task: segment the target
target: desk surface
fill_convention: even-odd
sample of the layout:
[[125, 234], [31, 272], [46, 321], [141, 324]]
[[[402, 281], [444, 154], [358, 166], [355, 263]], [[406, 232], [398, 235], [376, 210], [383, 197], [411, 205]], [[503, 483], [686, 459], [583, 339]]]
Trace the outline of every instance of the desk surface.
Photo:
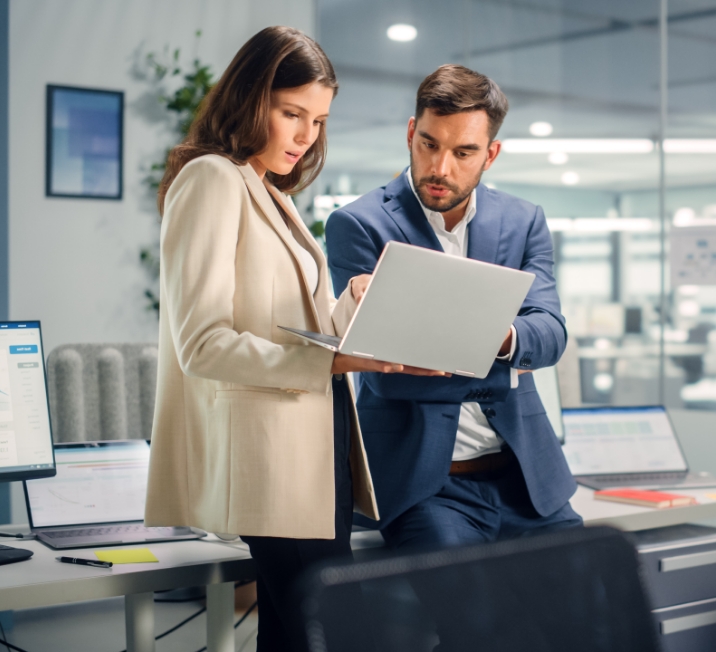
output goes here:
[[61, 555], [94, 558], [94, 549], [90, 548], [67, 551], [52, 550], [38, 541], [15, 541], [6, 538], [2, 543], [31, 550], [36, 554], [27, 561], [0, 566], [0, 611], [52, 605], [139, 593], [213, 584], [255, 578], [255, 571], [247, 548], [242, 542], [227, 544], [214, 540], [205, 540], [153, 543], [145, 545], [157, 556], [158, 563], [127, 564], [115, 565], [110, 569], [105, 569], [60, 563], [54, 558]]
[[691, 506], [662, 509], [650, 508], [593, 499], [594, 491], [580, 485], [571, 502], [572, 507], [582, 516], [586, 525], [609, 525], [625, 531], [645, 530], [699, 521], [716, 517], [716, 501], [707, 495], [716, 496], [716, 488], [693, 490], [677, 490], [679, 494], [694, 496], [700, 504]]
[[[124, 564], [105, 569], [59, 563], [54, 558], [63, 554], [94, 558], [94, 548], [72, 551], [54, 551], [37, 541], [3, 540], [13, 547], [30, 549], [36, 554], [28, 561], [0, 566], [0, 611], [99, 599], [129, 594], [214, 584], [255, 578], [255, 572], [247, 547], [240, 541], [224, 543], [211, 536], [204, 540], [158, 543], [145, 545], [157, 556], [159, 563]], [[611, 502], [593, 500], [593, 490], [580, 486], [570, 503], [588, 525], [610, 525], [626, 531], [644, 530], [716, 518], [716, 501], [706, 494], [716, 495], [716, 488], [678, 492], [694, 496], [701, 501], [699, 505], [661, 510]], [[383, 545], [379, 532], [355, 532], [352, 539], [354, 549], [379, 547]]]

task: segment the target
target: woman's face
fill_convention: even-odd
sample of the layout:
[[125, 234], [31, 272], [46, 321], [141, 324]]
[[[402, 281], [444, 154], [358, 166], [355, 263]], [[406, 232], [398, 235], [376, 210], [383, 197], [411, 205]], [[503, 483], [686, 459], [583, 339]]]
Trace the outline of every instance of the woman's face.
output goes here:
[[287, 175], [316, 140], [328, 117], [330, 105], [333, 98], [333, 90], [315, 82], [301, 87], [273, 91], [269, 119], [269, 137], [266, 149], [250, 159], [251, 164], [262, 178], [268, 170], [277, 175]]

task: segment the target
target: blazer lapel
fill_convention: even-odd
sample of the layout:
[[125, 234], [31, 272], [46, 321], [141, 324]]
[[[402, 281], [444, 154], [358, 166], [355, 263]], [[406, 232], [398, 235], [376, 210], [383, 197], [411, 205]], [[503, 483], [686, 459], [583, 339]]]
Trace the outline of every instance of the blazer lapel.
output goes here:
[[502, 226], [502, 215], [489, 190], [481, 182], [476, 189], [476, 213], [468, 226], [468, 258], [495, 264], [497, 258], [498, 248]]
[[[294, 218], [293, 210], [288, 208], [278, 192], [273, 193], [258, 176], [251, 165], [249, 163], [237, 167], [244, 178], [248, 189], [266, 217], [293, 256], [300, 271], [302, 282], [315, 322], [319, 329], [323, 329], [323, 323], [319, 316], [317, 308], [302, 267], [297, 249], [299, 246], [290, 232], [272, 199], [272, 194], [283, 207], [289, 217]], [[319, 281], [321, 276], [319, 265]]]
[[412, 190], [406, 176], [406, 172], [403, 172], [386, 186], [385, 195], [386, 200], [383, 207], [400, 229], [404, 235], [407, 243], [438, 251], [444, 251], [432, 227], [428, 221], [421, 205]]

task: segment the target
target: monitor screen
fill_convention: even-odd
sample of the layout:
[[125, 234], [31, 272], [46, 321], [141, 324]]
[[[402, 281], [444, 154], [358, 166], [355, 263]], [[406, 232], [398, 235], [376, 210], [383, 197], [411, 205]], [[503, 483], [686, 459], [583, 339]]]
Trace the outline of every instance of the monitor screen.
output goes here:
[[149, 462], [149, 444], [144, 440], [128, 441], [89, 442], [57, 445], [55, 452], [58, 473], [55, 477], [29, 481], [25, 483], [28, 512], [32, 527], [43, 527], [133, 521], [143, 521]]
[[610, 407], [565, 409], [563, 413], [566, 440], [563, 450], [573, 476], [623, 473], [667, 471], [687, 471], [687, 466], [665, 409], [656, 407]]
[[55, 475], [55, 468], [43, 350], [39, 321], [26, 322], [0, 322], [0, 481], [6, 481]]

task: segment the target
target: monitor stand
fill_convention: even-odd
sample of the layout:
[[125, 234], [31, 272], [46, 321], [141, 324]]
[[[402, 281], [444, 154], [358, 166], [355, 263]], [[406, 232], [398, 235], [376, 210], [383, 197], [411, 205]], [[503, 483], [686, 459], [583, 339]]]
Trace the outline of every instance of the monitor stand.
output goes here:
[[28, 559], [34, 555], [33, 551], [25, 549], [9, 547], [11, 546], [0, 545], [0, 565], [2, 565], [22, 561]]

